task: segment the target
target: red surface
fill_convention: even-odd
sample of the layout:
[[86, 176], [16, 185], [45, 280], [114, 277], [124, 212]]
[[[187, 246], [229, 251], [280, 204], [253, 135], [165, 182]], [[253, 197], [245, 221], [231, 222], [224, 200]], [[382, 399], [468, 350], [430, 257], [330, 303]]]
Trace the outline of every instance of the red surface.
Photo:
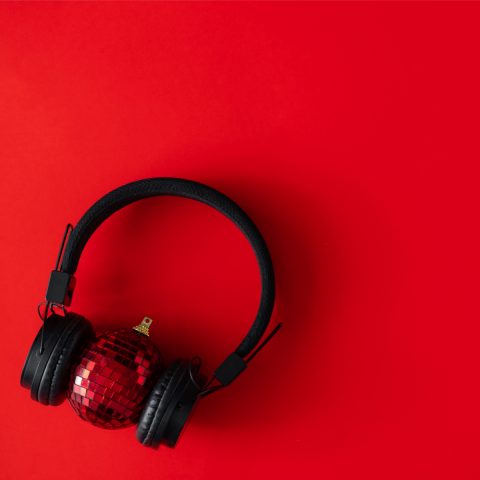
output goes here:
[[[7, 479], [245, 479], [249, 478], [394, 479], [479, 479], [479, 399], [478, 214], [480, 5], [476, 4], [5, 4], [0, 5], [0, 135], [2, 340], [0, 477]], [[80, 421], [67, 403], [55, 409], [35, 404], [18, 384], [24, 358], [39, 324], [34, 309], [43, 296], [65, 223], [77, 220], [98, 196], [125, 182], [153, 175], [189, 177], [213, 185], [237, 200], [259, 224], [271, 248], [279, 283], [275, 321], [285, 321], [284, 330], [234, 386], [202, 402], [175, 450], [149, 451], [136, 442], [133, 428], [107, 432]], [[155, 319], [153, 338], [167, 359], [201, 354], [208, 370], [235, 346], [253, 316], [258, 298], [258, 277], [253, 257], [240, 233], [217, 213], [183, 199], [156, 199], [132, 206], [107, 222], [88, 246], [80, 264], [73, 309], [88, 316], [97, 328], [136, 325], [147, 314]]]

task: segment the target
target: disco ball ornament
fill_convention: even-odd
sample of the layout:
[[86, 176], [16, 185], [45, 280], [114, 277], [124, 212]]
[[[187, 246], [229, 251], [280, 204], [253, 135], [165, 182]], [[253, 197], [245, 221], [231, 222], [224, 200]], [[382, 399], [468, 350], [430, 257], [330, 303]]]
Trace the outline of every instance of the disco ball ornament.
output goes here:
[[148, 336], [148, 329], [152, 320], [146, 317], [141, 324], [131, 329], [103, 332], [90, 342], [83, 351], [78, 363], [73, 369], [67, 395], [71, 406], [80, 417], [96, 426], [109, 429], [116, 429], [130, 426], [136, 423], [153, 382], [159, 372], [160, 364], [160, 353]]

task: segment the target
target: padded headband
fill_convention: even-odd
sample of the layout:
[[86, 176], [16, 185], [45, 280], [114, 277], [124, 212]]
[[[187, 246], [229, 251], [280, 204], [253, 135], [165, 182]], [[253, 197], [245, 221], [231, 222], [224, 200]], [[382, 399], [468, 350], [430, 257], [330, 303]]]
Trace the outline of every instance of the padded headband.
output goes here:
[[235, 223], [249, 241], [255, 253], [260, 270], [261, 280], [261, 296], [259, 308], [255, 320], [247, 334], [232, 355], [236, 357], [244, 357], [250, 353], [261, 339], [268, 325], [274, 307], [275, 288], [273, 267], [270, 255], [264, 239], [253, 222], [241, 208], [226, 196], [212, 188], [196, 182], [174, 178], [151, 178], [130, 183], [116, 189], [107, 194], [99, 200], [85, 213], [71, 233], [66, 246], [61, 267], [61, 271], [71, 276], [75, 273], [82, 252], [87, 242], [96, 229], [110, 216], [121, 208], [139, 200], [155, 196], [166, 195], [183, 197], [199, 201], [214, 208]]

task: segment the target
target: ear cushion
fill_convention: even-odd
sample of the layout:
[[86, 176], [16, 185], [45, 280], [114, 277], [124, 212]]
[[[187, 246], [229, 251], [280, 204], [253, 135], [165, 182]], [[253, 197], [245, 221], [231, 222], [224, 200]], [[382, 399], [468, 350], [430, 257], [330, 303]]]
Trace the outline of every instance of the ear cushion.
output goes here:
[[44, 322], [42, 326], [39, 330], [30, 349], [21, 374], [21, 385], [30, 390], [32, 399], [38, 402], [37, 393], [41, 378], [47, 362], [53, 350], [64, 330], [69, 323], [67, 319], [56, 314], [51, 314]]
[[185, 376], [187, 369], [184, 362], [176, 360], [163, 374], [152, 390], [148, 398], [139, 420], [136, 433], [137, 438], [143, 445], [150, 446], [158, 444], [159, 440], [154, 438], [156, 429], [160, 422], [172, 396], [179, 384]]
[[52, 351], [43, 371], [41, 379], [38, 387], [37, 396], [39, 402], [46, 405], [59, 405], [65, 398], [65, 391], [71, 369], [72, 363], [82, 347], [86, 344], [87, 339], [94, 333], [89, 322], [82, 316], [72, 313], [68, 313], [64, 320], [67, 324], [58, 339]]

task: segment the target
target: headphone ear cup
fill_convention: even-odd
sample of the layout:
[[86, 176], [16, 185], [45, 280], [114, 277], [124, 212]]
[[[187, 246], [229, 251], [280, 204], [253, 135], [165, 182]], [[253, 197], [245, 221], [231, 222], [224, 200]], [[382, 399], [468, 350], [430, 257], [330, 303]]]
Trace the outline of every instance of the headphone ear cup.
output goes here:
[[148, 398], [139, 420], [136, 433], [137, 439], [145, 446], [158, 447], [162, 441], [173, 448], [187, 419], [200, 394], [200, 386], [193, 378], [192, 374], [196, 374], [198, 369], [189, 362], [177, 360], [166, 370], [152, 390]]
[[67, 313], [65, 317], [53, 314], [44, 322], [44, 350], [40, 354], [40, 347], [42, 331], [38, 333], [31, 348], [23, 370], [21, 382], [23, 386], [31, 389], [31, 398], [45, 405], [60, 405], [65, 398], [65, 391], [73, 361], [88, 339], [94, 334], [90, 323], [83, 317], [74, 313]]
[[166, 400], [170, 395], [173, 386], [178, 379], [178, 373], [182, 367], [182, 361], [176, 360], [170, 365], [160, 377], [148, 397], [144, 408], [140, 416], [137, 427], [136, 434], [137, 439], [145, 446], [157, 446], [160, 442], [156, 442], [155, 435], [156, 426], [157, 426], [165, 409]]
[[91, 324], [83, 317], [74, 313], [70, 313], [66, 315], [69, 319], [69, 326], [65, 329], [64, 334], [60, 337], [47, 365], [44, 372], [42, 380], [39, 386], [38, 395], [39, 402], [48, 405], [60, 405], [64, 400], [67, 386], [72, 365], [89, 338], [93, 335], [93, 330]]

